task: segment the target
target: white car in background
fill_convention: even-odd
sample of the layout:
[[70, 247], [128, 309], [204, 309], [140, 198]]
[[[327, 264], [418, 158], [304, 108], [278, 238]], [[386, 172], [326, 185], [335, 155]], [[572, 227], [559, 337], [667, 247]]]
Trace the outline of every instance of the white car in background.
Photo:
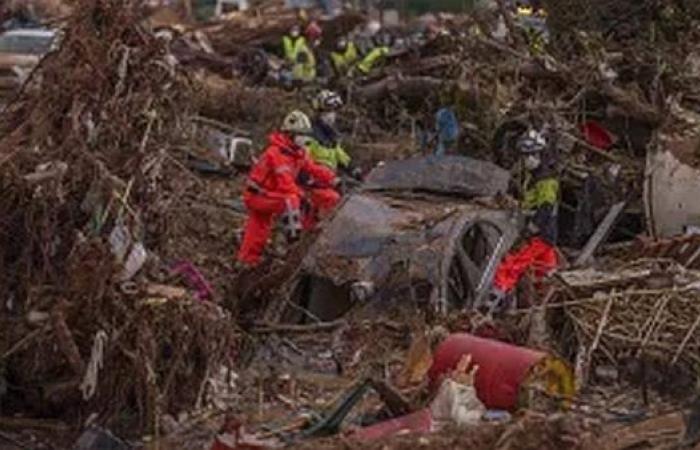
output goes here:
[[0, 34], [0, 91], [14, 91], [22, 86], [42, 58], [49, 52], [55, 49], [58, 43], [58, 31], [43, 29], [13, 29]]

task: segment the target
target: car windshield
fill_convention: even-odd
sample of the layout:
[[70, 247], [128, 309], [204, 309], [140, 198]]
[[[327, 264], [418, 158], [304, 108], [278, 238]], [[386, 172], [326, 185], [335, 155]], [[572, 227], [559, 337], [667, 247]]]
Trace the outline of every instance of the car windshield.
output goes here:
[[0, 53], [10, 53], [36, 55], [43, 55], [49, 51], [54, 37], [53, 35], [28, 35], [6, 34], [0, 36]]

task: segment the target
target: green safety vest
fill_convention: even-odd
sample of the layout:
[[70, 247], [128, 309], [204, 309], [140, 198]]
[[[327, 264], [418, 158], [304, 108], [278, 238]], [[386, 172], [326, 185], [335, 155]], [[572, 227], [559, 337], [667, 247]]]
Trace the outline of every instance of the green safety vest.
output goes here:
[[529, 47], [530, 51], [533, 56], [539, 56], [545, 53], [545, 49], [546, 43], [546, 39], [543, 33], [537, 30], [533, 29], [527, 29], [526, 32]]
[[298, 55], [301, 50], [305, 47], [307, 47], [306, 39], [302, 36], [295, 38], [290, 37], [292, 36], [283, 36], [283, 41], [284, 59], [291, 63], [295, 63]]
[[312, 140], [306, 146], [313, 161], [326, 166], [336, 171], [338, 167], [348, 167], [352, 159], [350, 157], [339, 144], [334, 147], [324, 147], [317, 140]]
[[381, 47], [376, 47], [367, 54], [357, 66], [360, 71], [367, 76], [377, 62], [388, 55], [390, 51], [388, 47], [383, 46]]
[[331, 57], [335, 70], [340, 74], [346, 74], [353, 65], [357, 61], [358, 57], [358, 52], [355, 44], [351, 42], [343, 53], [337, 52], [332, 52]]
[[525, 192], [522, 204], [522, 208], [526, 210], [534, 210], [542, 206], [549, 205], [555, 205], [558, 203], [560, 186], [559, 180], [553, 177], [549, 177], [536, 181], [532, 187]]
[[[304, 45], [297, 53], [297, 59], [293, 65], [292, 72], [293, 79], [295, 80], [307, 82], [313, 81], [316, 77], [316, 60], [314, 54], [308, 46]], [[299, 62], [299, 57], [301, 54], [305, 54], [304, 62]]]

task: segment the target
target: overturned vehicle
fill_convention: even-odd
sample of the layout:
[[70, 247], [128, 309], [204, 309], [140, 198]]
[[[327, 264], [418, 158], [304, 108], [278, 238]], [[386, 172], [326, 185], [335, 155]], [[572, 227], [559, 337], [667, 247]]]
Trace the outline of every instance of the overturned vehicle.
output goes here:
[[[520, 220], [518, 212], [502, 207], [510, 178], [509, 172], [491, 163], [458, 156], [438, 157], [421, 157], [387, 163], [374, 169], [358, 191], [349, 196], [323, 230], [303, 261], [293, 301], [321, 320], [332, 320], [346, 313], [356, 304], [386, 305], [411, 303], [438, 313], [455, 308], [473, 308], [487, 298], [496, 267], [518, 237]], [[302, 319], [288, 315], [287, 320]]]

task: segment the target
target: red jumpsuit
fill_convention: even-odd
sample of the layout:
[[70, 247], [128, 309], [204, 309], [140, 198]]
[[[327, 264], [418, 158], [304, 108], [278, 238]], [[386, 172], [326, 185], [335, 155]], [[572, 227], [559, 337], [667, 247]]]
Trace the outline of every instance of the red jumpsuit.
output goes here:
[[[278, 216], [289, 210], [299, 211], [305, 191], [298, 183], [299, 177], [302, 173], [317, 185], [330, 186], [336, 177], [333, 171], [312, 161], [305, 150], [294, 143], [287, 134], [274, 133], [269, 136], [269, 145], [249, 174], [249, 186], [243, 196], [248, 213], [243, 240], [237, 256], [239, 261], [253, 266], [259, 264], [263, 251], [271, 233], [273, 224]], [[310, 191], [307, 199], [311, 205], [311, 212], [322, 214], [335, 207], [340, 199], [339, 194], [331, 188], [318, 188]], [[302, 222], [306, 228], [316, 223], [311, 218], [305, 217]]]

